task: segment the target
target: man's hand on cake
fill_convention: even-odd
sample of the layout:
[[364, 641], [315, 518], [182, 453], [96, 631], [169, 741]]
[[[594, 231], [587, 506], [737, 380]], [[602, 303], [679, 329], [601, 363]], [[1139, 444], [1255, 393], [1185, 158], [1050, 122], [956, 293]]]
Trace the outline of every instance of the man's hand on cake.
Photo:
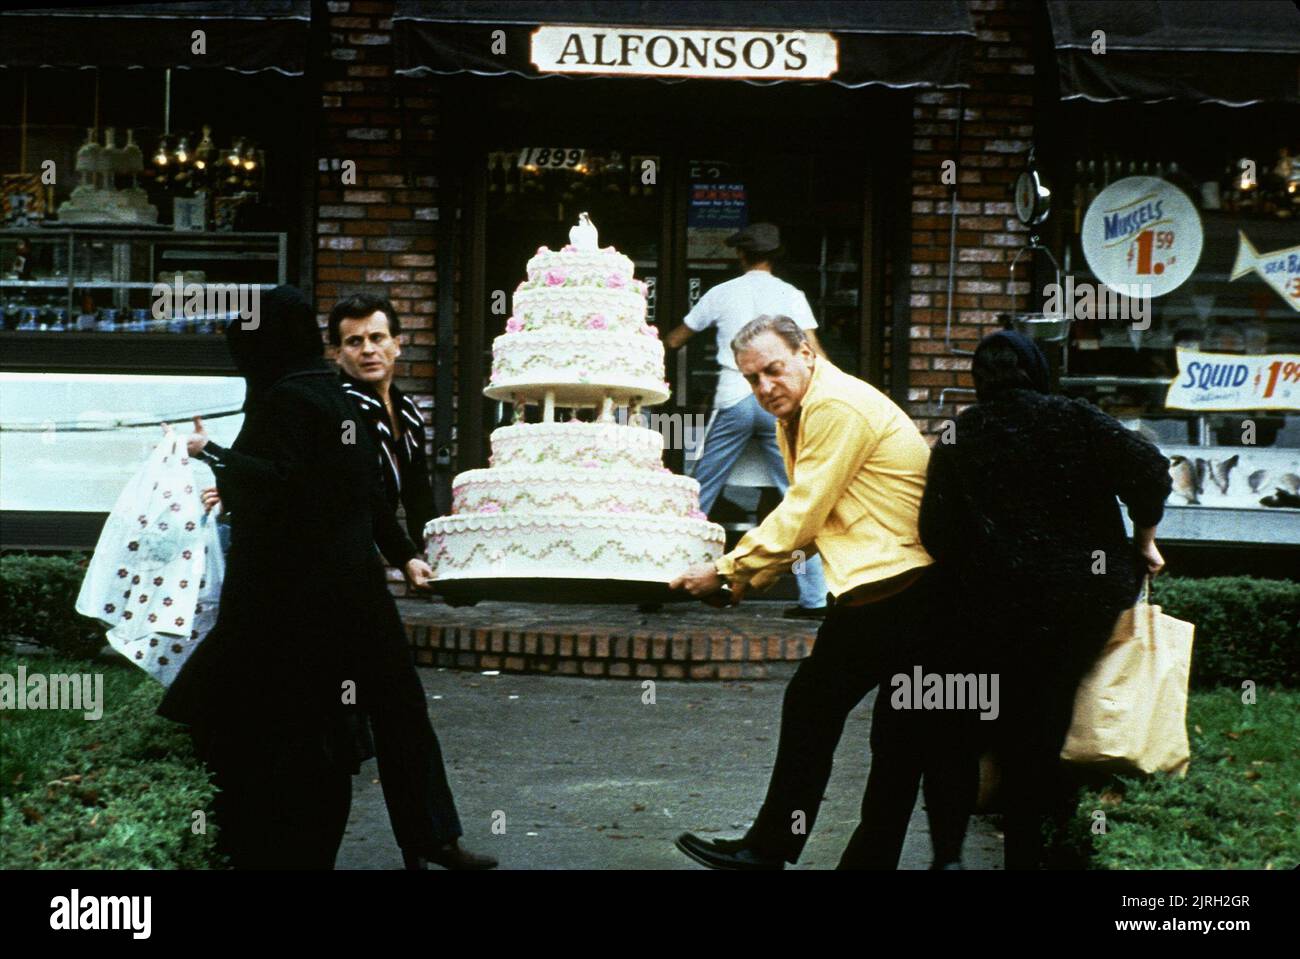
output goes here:
[[205, 513], [209, 513], [215, 508], [219, 508], [221, 503], [219, 492], [216, 486], [202, 489], [200, 494], [202, 503]]
[[408, 581], [415, 589], [428, 589], [436, 579], [435, 573], [428, 563], [418, 557], [414, 557], [407, 562], [404, 568], [404, 573]]
[[669, 583], [669, 589], [684, 589], [693, 597], [702, 599], [719, 593], [724, 585], [724, 581], [712, 563], [707, 563], [693, 566]]

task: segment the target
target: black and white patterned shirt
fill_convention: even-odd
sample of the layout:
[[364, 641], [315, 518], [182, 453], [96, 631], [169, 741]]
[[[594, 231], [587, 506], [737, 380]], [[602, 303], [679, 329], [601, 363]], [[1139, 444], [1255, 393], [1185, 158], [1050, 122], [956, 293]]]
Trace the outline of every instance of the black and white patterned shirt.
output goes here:
[[378, 394], [367, 384], [342, 375], [341, 386], [360, 411], [362, 419], [379, 449], [379, 460], [385, 483], [385, 492], [390, 505], [395, 511], [399, 503], [405, 507], [407, 529], [412, 539], [417, 545], [423, 542], [423, 527], [434, 515], [434, 502], [424, 449], [425, 437], [425, 424], [416, 403], [395, 385], [390, 386], [389, 393], [397, 419], [396, 431]]

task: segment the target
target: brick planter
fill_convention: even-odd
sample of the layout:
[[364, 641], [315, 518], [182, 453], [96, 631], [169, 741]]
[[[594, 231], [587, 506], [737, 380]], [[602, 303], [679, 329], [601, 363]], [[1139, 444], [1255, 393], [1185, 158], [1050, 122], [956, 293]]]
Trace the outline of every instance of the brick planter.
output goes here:
[[466, 669], [529, 672], [588, 677], [721, 680], [767, 678], [769, 663], [798, 661], [811, 652], [817, 624], [779, 618], [782, 603], [751, 603], [734, 611], [691, 611], [643, 614], [626, 607], [567, 607], [558, 616], [547, 607], [494, 603], [461, 611], [411, 600], [400, 604], [417, 665]]

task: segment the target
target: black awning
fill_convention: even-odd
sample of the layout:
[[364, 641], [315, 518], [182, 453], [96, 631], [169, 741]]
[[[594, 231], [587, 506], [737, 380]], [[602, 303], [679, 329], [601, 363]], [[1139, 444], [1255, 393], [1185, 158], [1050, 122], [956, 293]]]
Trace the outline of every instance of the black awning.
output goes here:
[[[224, 69], [247, 73], [272, 70], [288, 75], [301, 75], [306, 64], [311, 0], [253, 0], [249, 2], [205, 2], [144, 4], [0, 11], [0, 67], [66, 67]], [[203, 30], [206, 50], [203, 54], [192, 53], [194, 30]]]
[[[539, 70], [532, 60], [532, 39], [539, 26], [610, 27], [620, 35], [641, 26], [634, 43], [641, 47], [654, 40], [656, 30], [708, 30], [769, 31], [783, 37], [795, 30], [833, 34], [838, 57], [837, 68], [827, 76], [760, 78], [736, 78], [751, 83], [826, 81], [847, 87], [869, 86], [951, 88], [967, 86], [961, 75], [965, 45], [976, 36], [966, 0], [932, 0], [927, 3], [853, 0], [773, 2], [621, 2], [494, 2], [487, 0], [428, 2], [397, 0], [393, 21], [397, 73], [414, 76], [437, 74], [519, 75], [532, 78], [565, 75]], [[657, 77], [666, 81], [681, 79], [652, 71], [634, 74], [594, 69], [583, 75]], [[611, 49], [617, 43], [617, 35], [609, 36]], [[660, 47], [668, 52], [670, 41]]]
[[[1047, 0], [1060, 74], [1062, 99], [1208, 102], [1236, 106], [1262, 102], [1300, 103], [1300, 12], [1290, 0], [1238, 0], [1234, 2], [1191, 0]], [[1094, 31], [1104, 31], [1105, 53], [1093, 53]]]

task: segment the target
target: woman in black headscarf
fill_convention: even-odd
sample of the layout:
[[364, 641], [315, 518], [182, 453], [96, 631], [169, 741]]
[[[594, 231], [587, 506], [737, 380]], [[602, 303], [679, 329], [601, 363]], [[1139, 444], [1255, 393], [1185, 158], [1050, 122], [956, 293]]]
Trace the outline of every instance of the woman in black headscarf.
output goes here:
[[[973, 367], [978, 403], [957, 417], [954, 443], [937, 442], [932, 450], [919, 520], [921, 539], [946, 576], [958, 617], [949, 630], [961, 639], [959, 657], [970, 671], [999, 675], [999, 712], [992, 744], [1001, 762], [1007, 869], [1039, 867], [1043, 819], [1065, 796], [1058, 757], [1069, 727], [1077, 685], [1097, 659], [1121, 612], [1134, 604], [1143, 577], [1164, 567], [1153, 537], [1171, 487], [1167, 461], [1151, 443], [1085, 401], [1051, 395], [1048, 363], [1036, 343], [1016, 332], [1001, 331], [984, 338], [974, 354]], [[1136, 532], [1132, 543], [1126, 534], [1117, 498], [1126, 504]]]
[[214, 811], [218, 833], [217, 847], [238, 868], [331, 868], [350, 809], [351, 777], [368, 754], [361, 711], [382, 685], [381, 666], [396, 676], [406, 644], [375, 544], [392, 564], [403, 569], [417, 553], [384, 500], [375, 449], [327, 363], [313, 308], [298, 289], [282, 286], [264, 294], [252, 321], [233, 320], [226, 331], [230, 352], [247, 385], [244, 427], [228, 450], [199, 433], [190, 438], [190, 452], [212, 465], [222, 501], [232, 516], [232, 536], [216, 625], [184, 666], [159, 707], [159, 714], [189, 725], [197, 748], [219, 788]]

